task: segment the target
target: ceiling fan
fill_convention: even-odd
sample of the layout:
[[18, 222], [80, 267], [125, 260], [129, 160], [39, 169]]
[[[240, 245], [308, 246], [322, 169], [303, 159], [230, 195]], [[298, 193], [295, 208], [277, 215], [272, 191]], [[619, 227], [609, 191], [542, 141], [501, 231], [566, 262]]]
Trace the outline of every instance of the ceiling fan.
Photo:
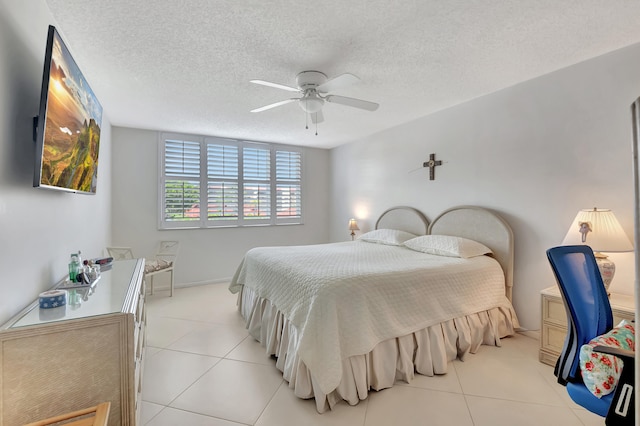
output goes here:
[[325, 102], [329, 102], [371, 111], [375, 111], [379, 106], [379, 104], [372, 102], [359, 99], [330, 94], [329, 92], [345, 87], [360, 80], [357, 76], [349, 73], [342, 74], [332, 79], [328, 80], [324, 73], [317, 71], [302, 71], [296, 77], [296, 82], [297, 88], [261, 80], [250, 80], [251, 83], [272, 87], [292, 92], [297, 92], [303, 96], [288, 99], [251, 110], [251, 112], [260, 112], [290, 103], [297, 102], [304, 111], [310, 115], [313, 123], [318, 123], [324, 121], [322, 110]]

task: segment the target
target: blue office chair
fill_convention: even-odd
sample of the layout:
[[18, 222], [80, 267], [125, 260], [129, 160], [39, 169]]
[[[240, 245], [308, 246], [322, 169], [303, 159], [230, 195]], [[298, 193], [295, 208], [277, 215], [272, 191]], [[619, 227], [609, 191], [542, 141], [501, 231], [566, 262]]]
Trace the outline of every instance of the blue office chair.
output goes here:
[[635, 416], [634, 397], [634, 352], [596, 345], [594, 351], [616, 355], [623, 359], [624, 366], [616, 391], [598, 399], [587, 389], [582, 380], [579, 362], [580, 347], [595, 337], [608, 332], [613, 328], [613, 318], [610, 303], [592, 249], [584, 245], [554, 247], [546, 252], [556, 278], [567, 313], [568, 331], [561, 354], [555, 366], [554, 373], [560, 384], [565, 385], [572, 400], [590, 411], [606, 418], [605, 425], [633, 425]]

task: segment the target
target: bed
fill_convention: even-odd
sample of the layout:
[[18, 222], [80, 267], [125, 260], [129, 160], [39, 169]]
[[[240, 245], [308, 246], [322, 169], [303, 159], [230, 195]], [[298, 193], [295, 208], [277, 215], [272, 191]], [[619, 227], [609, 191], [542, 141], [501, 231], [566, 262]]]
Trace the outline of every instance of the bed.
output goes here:
[[[410, 383], [416, 373], [430, 376], [446, 373], [448, 362], [477, 351], [482, 344], [499, 346], [501, 338], [512, 335], [519, 324], [511, 302], [513, 279], [513, 234], [507, 223], [491, 210], [472, 206], [460, 206], [445, 211], [431, 223], [418, 210], [407, 207], [395, 207], [384, 212], [376, 222], [376, 229], [355, 241], [307, 246], [255, 248], [247, 252], [230, 285], [229, 290], [238, 294], [238, 309], [246, 322], [249, 333], [265, 347], [267, 354], [276, 356], [276, 365], [298, 398], [315, 398], [317, 411], [321, 413], [343, 400], [352, 405], [366, 398], [369, 391], [391, 387], [397, 379]], [[451, 256], [448, 252], [450, 245], [440, 246], [442, 240], [449, 244], [454, 241], [463, 257]]]

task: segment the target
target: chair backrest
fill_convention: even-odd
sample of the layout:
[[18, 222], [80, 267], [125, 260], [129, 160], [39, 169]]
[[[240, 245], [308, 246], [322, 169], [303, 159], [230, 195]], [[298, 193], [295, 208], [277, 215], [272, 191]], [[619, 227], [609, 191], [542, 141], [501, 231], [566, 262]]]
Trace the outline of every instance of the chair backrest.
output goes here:
[[133, 253], [131, 247], [106, 247], [109, 256], [116, 260], [125, 260], [134, 259]]
[[158, 254], [162, 254], [173, 255], [177, 256], [179, 249], [180, 245], [180, 241], [162, 241], [161, 240], [159, 249]]
[[582, 345], [587, 343], [593, 338], [609, 331], [613, 326], [613, 319], [610, 303], [592, 249], [588, 246], [582, 245], [557, 247], [547, 250], [547, 256], [554, 272], [567, 313], [568, 331], [564, 344], [563, 350], [559, 358], [554, 371], [559, 383], [564, 384], [569, 381], [581, 381], [579, 369], [579, 352]]

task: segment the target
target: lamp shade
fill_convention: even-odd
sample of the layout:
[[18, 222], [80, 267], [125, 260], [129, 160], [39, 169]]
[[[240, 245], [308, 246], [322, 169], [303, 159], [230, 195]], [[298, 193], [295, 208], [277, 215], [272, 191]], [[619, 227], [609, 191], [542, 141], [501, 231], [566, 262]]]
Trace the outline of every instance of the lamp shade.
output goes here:
[[594, 251], [611, 252], [618, 252], [633, 251], [633, 246], [611, 209], [591, 209], [580, 210], [576, 216], [561, 244], [566, 245], [589, 245]]
[[358, 230], [359, 230], [359, 228], [356, 220], [352, 218], [352, 219], [349, 220], [349, 230], [353, 231]]

